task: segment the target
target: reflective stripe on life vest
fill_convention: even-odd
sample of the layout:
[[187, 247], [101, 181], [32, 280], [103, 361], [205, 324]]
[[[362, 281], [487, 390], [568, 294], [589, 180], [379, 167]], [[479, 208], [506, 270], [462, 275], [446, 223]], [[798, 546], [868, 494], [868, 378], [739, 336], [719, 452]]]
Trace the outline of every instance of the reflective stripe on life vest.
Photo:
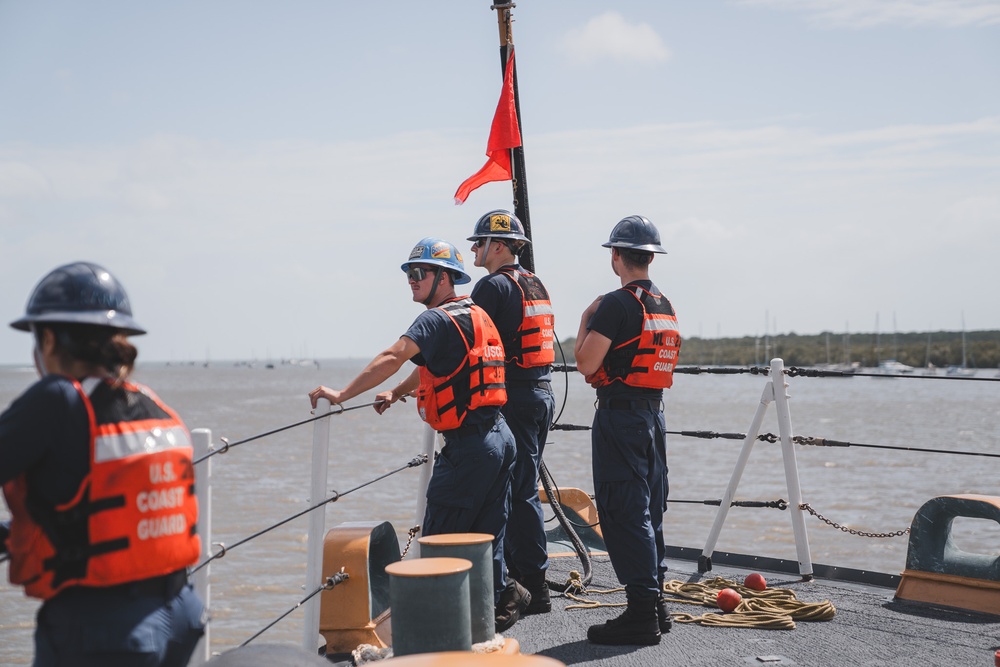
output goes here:
[[200, 555], [200, 540], [196, 534], [197, 508], [190, 436], [180, 419], [147, 388], [128, 383], [117, 389], [101, 382], [89, 395], [77, 381], [73, 384], [83, 400], [90, 423], [90, 469], [72, 500], [56, 508], [41, 508], [32, 503], [24, 474], [3, 486], [12, 514], [10, 580], [25, 587], [26, 594], [46, 600], [68, 586], [109, 586], [165, 575], [195, 563]]
[[612, 349], [606, 354], [600, 369], [585, 378], [593, 387], [600, 387], [618, 381], [630, 386], [659, 389], [672, 387], [673, 370], [677, 363], [681, 340], [674, 310], [668, 299], [660, 294], [654, 294], [637, 285], [629, 285], [620, 289], [635, 298], [643, 309], [643, 324], [641, 334]]
[[548, 293], [541, 281], [533, 274], [519, 267], [504, 267], [498, 271], [511, 279], [521, 292], [523, 308], [521, 323], [517, 330], [503, 340], [507, 363], [515, 363], [519, 366], [526, 368], [550, 365], [554, 362], [554, 315]]

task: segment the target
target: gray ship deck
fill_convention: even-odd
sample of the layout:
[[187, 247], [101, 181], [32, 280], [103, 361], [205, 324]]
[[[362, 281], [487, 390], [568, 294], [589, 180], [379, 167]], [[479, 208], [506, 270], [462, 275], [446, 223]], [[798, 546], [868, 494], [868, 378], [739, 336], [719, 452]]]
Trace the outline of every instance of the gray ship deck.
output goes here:
[[[1000, 617], [921, 605], [893, 600], [892, 578], [883, 578], [888, 587], [818, 579], [804, 583], [797, 575], [771, 571], [755, 566], [767, 579], [769, 588], [791, 588], [801, 602], [831, 601], [838, 611], [831, 621], [797, 622], [794, 630], [776, 630], [712, 627], [676, 622], [657, 647], [601, 646], [587, 642], [586, 628], [620, 614], [621, 607], [564, 610], [573, 601], [554, 595], [552, 613], [523, 618], [505, 634], [519, 641], [522, 653], [549, 656], [569, 665], [675, 665], [696, 666], [741, 665], [835, 665], [980, 666], [993, 665], [994, 652], [1000, 647]], [[712, 571], [701, 575], [694, 560], [670, 560], [668, 578], [694, 582], [718, 576], [740, 582], [750, 570], [714, 562]], [[606, 556], [594, 556], [592, 588], [613, 588], [619, 586]], [[557, 582], [581, 566], [578, 558], [551, 558], [549, 580]], [[699, 614], [711, 609], [680, 603], [668, 603], [669, 611]], [[598, 597], [605, 602], [624, 602], [624, 592]]]

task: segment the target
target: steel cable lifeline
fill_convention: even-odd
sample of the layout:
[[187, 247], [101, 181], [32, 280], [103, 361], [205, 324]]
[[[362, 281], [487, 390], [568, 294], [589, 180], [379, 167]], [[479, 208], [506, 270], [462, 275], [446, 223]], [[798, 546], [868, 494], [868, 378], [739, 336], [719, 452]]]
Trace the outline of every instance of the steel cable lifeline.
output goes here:
[[425, 455], [421, 454], [408, 462], [406, 465], [372, 479], [358, 486], [341, 493], [334, 490], [332, 496], [288, 517], [241, 540], [228, 547], [221, 543], [216, 543], [220, 550], [190, 570], [191, 575], [214, 560], [225, 556], [230, 550], [242, 545], [270, 531], [325, 505], [336, 501], [343, 497], [383, 479], [407, 469], [417, 467], [426, 463], [429, 458]]
[[785, 369], [785, 374], [791, 377], [851, 377], [855, 376], [862, 377], [938, 380], [954, 380], [995, 382], [1000, 381], [1000, 377], [959, 376], [955, 375], [927, 375], [910, 373], [904, 374], [831, 371], [812, 368], [804, 368], [792, 366]]
[[295, 605], [269, 623], [256, 633], [240, 644], [240, 647], [245, 646], [289, 615], [296, 609], [300, 607], [316, 595], [325, 590], [331, 590], [336, 586], [349, 578], [349, 574], [342, 567], [339, 572], [325, 579], [324, 584], [318, 587], [302, 599]]
[[[740, 501], [734, 500], [730, 502], [730, 507], [759, 508], [768, 508], [782, 510], [786, 510], [789, 504], [783, 499], [769, 501]], [[667, 502], [690, 504], [698, 504], [720, 506], [722, 501], [719, 499], [693, 500], [672, 500], [668, 499]]]
[[337, 409], [333, 409], [329, 412], [300, 421], [262, 433], [231, 443], [225, 438], [219, 438], [223, 443], [223, 447], [217, 450], [213, 450], [193, 461], [193, 464], [196, 465], [216, 454], [226, 453], [231, 448], [303, 425], [346, 412], [376, 405], [384, 401], [375, 401], [365, 404], [353, 406], [348, 408], [338, 405]]
[[[932, 375], [877, 373], [834, 371], [814, 368], [790, 366], [784, 369], [784, 374], [790, 377], [835, 377], [839, 378], [862, 377], [916, 379], [933, 380], [958, 380], [992, 382], [1000, 382], [1000, 377], [959, 376], [951, 375]], [[746, 374], [766, 376], [770, 376], [770, 368], [758, 366], [738, 367], [719, 367], [679, 366], [674, 369], [674, 374], [710, 374], [727, 375]], [[578, 371], [575, 365], [564, 364], [552, 366], [554, 371]]]
[[[855, 447], [917, 452], [1000, 458], [1000, 453], [978, 452], [959, 450], [951, 450], [905, 446], [857, 443], [812, 436], [797, 435], [792, 437], [793, 443], [805, 446], [830, 447]], [[666, 434], [705, 439], [719, 439], [742, 440], [746, 438], [746, 433], [731, 432], [727, 433], [704, 430], [666, 430]], [[764, 442], [775, 443], [779, 442], [779, 436], [772, 433], [757, 434], [756, 440]], [[553, 430], [589, 430], [590, 426], [576, 425], [553, 425]]]

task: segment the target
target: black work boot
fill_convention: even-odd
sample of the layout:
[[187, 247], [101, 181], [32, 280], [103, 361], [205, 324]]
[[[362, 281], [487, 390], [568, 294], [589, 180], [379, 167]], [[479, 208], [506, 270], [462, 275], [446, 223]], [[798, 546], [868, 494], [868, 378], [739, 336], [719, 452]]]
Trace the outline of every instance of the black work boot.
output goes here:
[[500, 596], [495, 608], [495, 626], [496, 632], [504, 632], [516, 623], [524, 611], [531, 604], [531, 594], [515, 580], [508, 578], [506, 587]]
[[530, 594], [531, 601], [527, 608], [521, 613], [525, 616], [536, 614], [548, 613], [551, 609], [551, 603], [548, 585], [545, 579], [546, 571], [542, 570], [522, 577], [520, 581]]
[[661, 634], [669, 632], [672, 626], [672, 620], [667, 610], [664, 599], [661, 594], [657, 598], [655, 607], [659, 629]]
[[661, 636], [656, 609], [657, 597], [629, 600], [626, 610], [620, 616], [603, 624], [589, 627], [587, 635], [589, 641], [596, 644], [615, 645], [655, 645], [660, 643]]

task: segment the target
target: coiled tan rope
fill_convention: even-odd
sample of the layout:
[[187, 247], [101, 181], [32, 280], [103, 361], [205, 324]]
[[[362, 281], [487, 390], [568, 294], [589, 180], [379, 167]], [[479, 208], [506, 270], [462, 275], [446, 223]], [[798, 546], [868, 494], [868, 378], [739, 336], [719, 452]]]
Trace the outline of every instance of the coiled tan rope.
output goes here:
[[706, 613], [699, 616], [682, 613], [671, 613], [671, 617], [681, 623], [697, 623], [708, 626], [737, 627], [750, 627], [766, 629], [794, 629], [796, 621], [819, 621], [830, 620], [836, 613], [835, 606], [828, 600], [815, 603], [800, 602], [791, 589], [769, 588], [762, 591], [755, 590], [721, 577], [701, 582], [684, 582], [673, 580], [664, 583], [664, 594], [669, 601], [717, 608], [716, 598], [720, 590], [731, 588], [738, 592], [743, 598], [734, 611], [727, 613]]
[[[671, 602], [717, 608], [717, 595], [724, 588], [733, 588], [743, 597], [734, 612], [724, 613], [711, 612], [700, 615], [672, 612], [671, 617], [681, 623], [696, 623], [707, 626], [724, 627], [750, 627], [764, 629], [795, 629], [795, 621], [820, 621], [832, 619], [836, 612], [834, 605], [828, 600], [815, 603], [800, 602], [791, 589], [771, 588], [759, 591], [719, 576], [701, 582], [665, 581], [663, 588], [665, 599]], [[566, 583], [565, 596], [575, 602], [564, 609], [588, 609], [600, 607], [625, 607], [627, 603], [609, 603], [588, 599], [583, 595], [600, 595], [622, 592], [624, 588], [605, 589], [585, 588], [577, 571], [571, 571]]]

